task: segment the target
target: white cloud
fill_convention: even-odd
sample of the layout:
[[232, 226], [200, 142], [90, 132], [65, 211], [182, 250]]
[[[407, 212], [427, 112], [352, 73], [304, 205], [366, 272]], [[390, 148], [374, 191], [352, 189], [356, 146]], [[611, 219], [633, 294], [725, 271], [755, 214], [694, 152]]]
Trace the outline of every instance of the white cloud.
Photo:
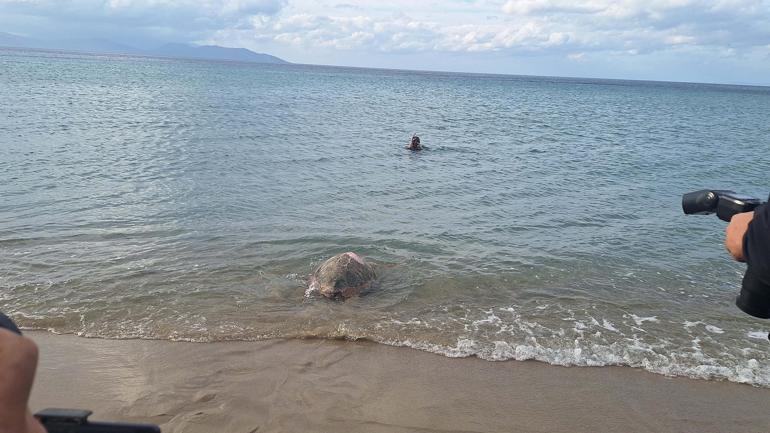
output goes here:
[[140, 31], [144, 28], [159, 27], [166, 27], [171, 30], [190, 31], [214, 31], [231, 26], [238, 25], [252, 16], [277, 14], [285, 5], [288, 0], [0, 0], [0, 14], [6, 13], [24, 17], [49, 20], [54, 23], [67, 25], [92, 23], [122, 27], [129, 27]]
[[692, 36], [686, 35], [674, 34], [672, 35], [666, 36], [664, 40], [666, 44], [673, 45], [677, 45], [692, 44], [696, 42], [696, 38]]
[[602, 10], [604, 8], [598, 5], [594, 2], [589, 1], [579, 3], [571, 1], [555, 0], [509, 0], [501, 7], [504, 13], [518, 15], [529, 15], [537, 13], [552, 12], [589, 13], [594, 13]]
[[[592, 0], [580, 2], [561, 0], [524, 0], [460, 2], [442, 2], [446, 7], [441, 11], [436, 2], [417, 3], [406, 1], [394, 1], [387, 8], [376, 7], [374, 2], [362, 2], [356, 6], [320, 4], [315, 7], [300, 0], [295, 0], [288, 5], [284, 13], [270, 18], [270, 25], [253, 26], [251, 36], [257, 40], [271, 40], [307, 47], [331, 47], [342, 50], [367, 50], [373, 52], [423, 51], [456, 52], [493, 52], [561, 54], [599, 52], [638, 54], [666, 50], [673, 46], [694, 45], [719, 47], [728, 46], [735, 50], [765, 45], [770, 36], [770, 7], [762, 8], [762, 3], [769, 4], [768, 0], [719, 0], [713, 3], [702, 0]], [[461, 20], [451, 9], [465, 7]], [[239, 38], [249, 37], [248, 32]]]
[[156, 40], [194, 41], [264, 50], [270, 49], [284, 53], [338, 52], [353, 58], [382, 55], [445, 55], [455, 59], [463, 55], [505, 59], [521, 56], [551, 56], [573, 64], [579, 64], [660, 53], [662, 57], [679, 59], [682, 55], [733, 58], [749, 57], [767, 67], [767, 42], [770, 38], [770, 0], [499, 0], [393, 0], [386, 2], [370, 0], [185, 0], [0, 0], [0, 27], [5, 31], [36, 36], [34, 31], [64, 34], [79, 32], [79, 36], [122, 37], [117, 41], [130, 44], [135, 36], [150, 35]]
[[332, 47], [344, 50], [365, 49], [374, 51], [433, 50], [452, 52], [520, 51], [557, 53], [631, 50], [650, 52], [677, 45], [729, 46], [734, 49], [762, 46], [770, 39], [770, 0], [588, 0], [580, 2], [569, 0], [457, 0], [416, 2], [412, 0], [393, 0], [386, 5], [372, 0], [363, 0], [352, 4], [318, 0], [0, 0], [0, 13], [6, 11], [21, 15], [45, 17], [51, 21], [91, 22], [141, 29], [167, 28], [172, 33], [195, 40], [228, 41], [221, 39], [237, 34], [239, 40], [271, 40], [294, 45]]

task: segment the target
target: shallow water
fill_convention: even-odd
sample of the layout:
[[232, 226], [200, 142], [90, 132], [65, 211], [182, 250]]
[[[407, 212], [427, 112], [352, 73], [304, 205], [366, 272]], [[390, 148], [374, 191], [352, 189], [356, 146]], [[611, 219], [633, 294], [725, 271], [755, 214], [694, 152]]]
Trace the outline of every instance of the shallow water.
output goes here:
[[[393, 71], [290, 65], [268, 65], [0, 50], [0, 286], [0, 308], [26, 327], [112, 338], [151, 338], [201, 341], [304, 337], [363, 338], [455, 356], [475, 355], [489, 360], [534, 359], [565, 365], [631, 365], [660, 373], [770, 385], [769, 324], [745, 315], [733, 305], [744, 267], [730, 261], [721, 244], [724, 224], [714, 217], [684, 217], [680, 205], [681, 193], [704, 188], [731, 189], [765, 198], [767, 190], [770, 88], [711, 85]], [[350, 249], [381, 266], [379, 287], [345, 303], [304, 296], [307, 275], [325, 258]], [[402, 148], [414, 131], [430, 149], [416, 154]]]

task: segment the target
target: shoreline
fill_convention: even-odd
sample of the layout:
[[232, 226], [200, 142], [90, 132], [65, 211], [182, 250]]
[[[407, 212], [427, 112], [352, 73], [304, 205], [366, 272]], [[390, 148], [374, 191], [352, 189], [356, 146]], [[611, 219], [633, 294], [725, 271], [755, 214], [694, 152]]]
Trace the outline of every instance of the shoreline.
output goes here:
[[94, 410], [93, 420], [159, 423], [164, 432], [512, 432], [621, 432], [677, 431], [681, 432], [766, 431], [770, 425], [770, 414], [766, 411], [770, 389], [723, 381], [709, 381], [659, 375], [628, 367], [561, 367], [534, 361], [486, 361], [476, 358], [449, 358], [417, 350], [365, 342], [329, 340], [277, 340], [250, 342], [191, 343], [156, 340], [105, 340], [27, 331], [40, 348], [40, 361], [30, 404], [33, 412], [51, 406]]

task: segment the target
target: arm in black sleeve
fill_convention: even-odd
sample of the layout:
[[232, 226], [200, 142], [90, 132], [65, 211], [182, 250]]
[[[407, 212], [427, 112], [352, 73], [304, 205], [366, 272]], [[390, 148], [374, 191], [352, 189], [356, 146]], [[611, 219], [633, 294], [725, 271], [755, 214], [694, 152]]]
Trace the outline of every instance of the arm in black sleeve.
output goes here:
[[8, 329], [9, 330], [21, 336], [21, 332], [14, 322], [7, 316], [1, 312], [0, 313], [0, 328]]
[[754, 218], [749, 224], [743, 241], [744, 257], [747, 264], [747, 269], [743, 280], [741, 292], [736, 302], [737, 306], [746, 313], [759, 318], [770, 318], [770, 206], [763, 205], [755, 209]]

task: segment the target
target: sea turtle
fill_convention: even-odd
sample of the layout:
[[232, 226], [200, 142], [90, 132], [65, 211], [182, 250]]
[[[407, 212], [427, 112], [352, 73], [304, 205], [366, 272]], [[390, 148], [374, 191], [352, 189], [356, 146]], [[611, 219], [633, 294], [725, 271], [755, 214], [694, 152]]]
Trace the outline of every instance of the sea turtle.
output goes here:
[[335, 299], [346, 299], [359, 294], [370, 287], [376, 278], [376, 274], [373, 266], [353, 252], [346, 252], [332, 257], [321, 264], [310, 276], [308, 292], [318, 292], [325, 297]]

